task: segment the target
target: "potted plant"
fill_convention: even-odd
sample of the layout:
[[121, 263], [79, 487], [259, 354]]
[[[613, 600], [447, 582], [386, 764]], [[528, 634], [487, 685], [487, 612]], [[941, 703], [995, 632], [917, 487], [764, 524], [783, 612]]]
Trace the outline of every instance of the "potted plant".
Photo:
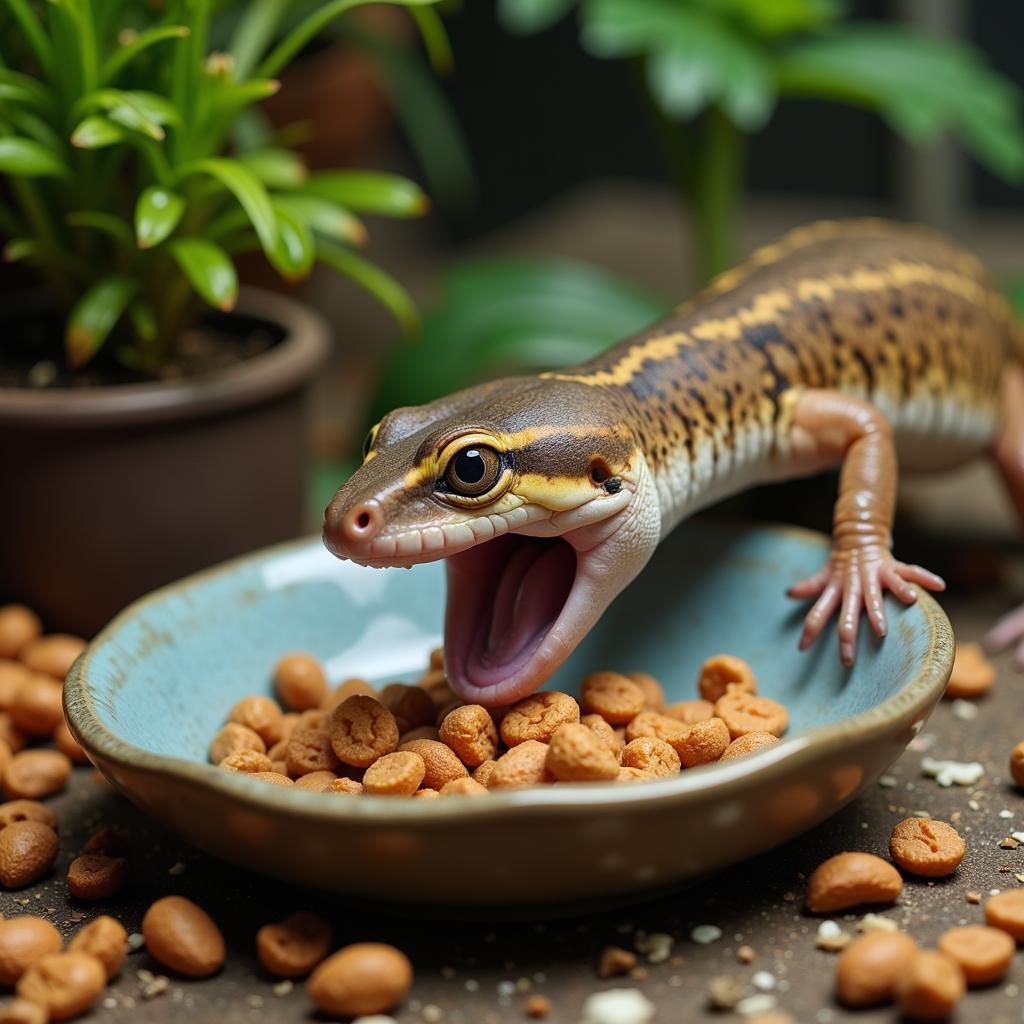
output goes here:
[[[288, 143], [267, 137], [250, 111], [278, 89], [277, 75], [320, 30], [364, 0], [338, 0], [309, 7], [299, 21], [284, 21], [289, 5], [270, 0], [246, 2], [222, 51], [209, 46], [215, 6], [207, 0], [168, 0], [158, 3], [6, 0], [0, 15], [0, 222], [4, 260], [30, 267], [42, 287], [4, 299], [0, 348], [0, 592], [36, 606], [52, 627], [90, 633], [132, 597], [201, 566], [297, 533], [301, 525], [305, 483], [304, 393], [326, 354], [329, 332], [318, 316], [289, 298], [239, 289], [235, 259], [258, 250], [285, 280], [299, 280], [318, 262], [333, 268], [383, 301], [406, 330], [416, 325], [416, 311], [402, 287], [356, 251], [367, 239], [359, 213], [406, 217], [422, 214], [428, 203], [417, 185], [393, 175], [356, 171], [310, 172]], [[429, 25], [431, 0], [392, 0], [419, 9], [421, 25]]]

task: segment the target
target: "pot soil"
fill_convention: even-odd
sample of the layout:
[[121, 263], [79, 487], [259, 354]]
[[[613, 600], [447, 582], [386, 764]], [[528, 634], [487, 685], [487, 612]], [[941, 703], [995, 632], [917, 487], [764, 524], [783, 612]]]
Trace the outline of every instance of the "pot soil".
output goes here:
[[[212, 371], [167, 382], [67, 388], [0, 387], [0, 599], [22, 601], [37, 609], [49, 628], [91, 636], [128, 602], [156, 587], [249, 550], [296, 536], [303, 529], [309, 449], [305, 397], [312, 379], [328, 353], [329, 331], [320, 316], [286, 297], [246, 289], [235, 313], [211, 319], [216, 331], [233, 336], [237, 353], [263, 348], [261, 353]], [[38, 310], [0, 317], [12, 334], [38, 323]]]

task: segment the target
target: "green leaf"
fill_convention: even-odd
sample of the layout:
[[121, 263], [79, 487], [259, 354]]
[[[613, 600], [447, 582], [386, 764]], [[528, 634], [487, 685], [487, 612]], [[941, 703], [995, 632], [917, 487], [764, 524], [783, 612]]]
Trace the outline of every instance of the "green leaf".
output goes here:
[[575, 4], [576, 0], [499, 0], [497, 9], [500, 22], [506, 30], [516, 34], [527, 35], [546, 29], [563, 18]]
[[246, 213], [258, 236], [264, 252], [270, 257], [276, 251], [278, 231], [274, 211], [266, 189], [253, 172], [235, 160], [224, 158], [208, 158], [187, 163], [178, 169], [179, 179], [196, 174], [204, 174], [218, 181], [233, 194]]
[[29, 238], [12, 238], [4, 245], [2, 253], [4, 261], [11, 263], [28, 260], [35, 256], [39, 253], [39, 245], [36, 239]]
[[255, 174], [268, 188], [288, 190], [302, 185], [308, 179], [308, 172], [304, 161], [298, 154], [286, 149], [276, 148], [268, 148], [241, 153], [235, 159]]
[[424, 7], [411, 7], [410, 12], [417, 25], [432, 68], [438, 75], [448, 75], [455, 64], [448, 35], [443, 22], [436, 10]]
[[189, 35], [189, 27], [182, 25], [167, 25], [153, 28], [134, 35], [107, 59], [103, 65], [100, 74], [101, 81], [112, 81], [142, 52], [161, 41], [183, 39]]
[[159, 244], [172, 233], [180, 221], [185, 209], [185, 200], [179, 194], [160, 186], [151, 186], [144, 190], [136, 204], [134, 216], [136, 241], [140, 249], [149, 249]]
[[39, 19], [27, 0], [6, 0], [7, 6], [38, 61], [43, 68], [49, 71], [53, 69], [53, 47]]
[[211, 109], [215, 115], [220, 116], [231, 114], [237, 116], [237, 113], [276, 94], [280, 89], [280, 82], [275, 79], [255, 79], [237, 83], [221, 83], [210, 99]]
[[192, 285], [203, 299], [222, 310], [229, 311], [234, 307], [238, 292], [238, 278], [233, 262], [225, 251], [217, 245], [200, 238], [179, 238], [169, 243], [172, 255]]
[[839, 0], [728, 0], [696, 0], [697, 4], [707, 9], [721, 18], [733, 20], [744, 30], [755, 36], [768, 40], [772, 40], [787, 36], [825, 30], [845, 13], [845, 4]]
[[138, 289], [138, 281], [125, 276], [112, 275], [101, 280], [86, 292], [75, 305], [68, 319], [65, 337], [65, 352], [69, 365], [74, 369], [80, 368], [88, 362], [102, 346]]
[[234, 58], [236, 76], [240, 79], [248, 78], [259, 59], [276, 34], [291, 5], [293, 0], [249, 0], [243, 7], [237, 26], [230, 39], [228, 50]]
[[279, 211], [283, 209], [307, 223], [315, 233], [352, 245], [360, 246], [366, 243], [367, 231], [360, 220], [341, 206], [319, 197], [294, 194], [274, 198], [274, 206]]
[[347, 276], [369, 292], [391, 312], [404, 332], [413, 334], [419, 327], [419, 317], [414, 303], [408, 293], [394, 278], [359, 255], [334, 243], [321, 239], [316, 242], [316, 253], [318, 260]]
[[285, 206], [275, 202], [274, 206], [278, 227], [278, 243], [276, 249], [270, 256], [271, 263], [288, 281], [293, 282], [308, 276], [312, 268], [315, 255], [313, 236], [309, 226], [297, 213]]
[[0, 173], [21, 177], [67, 177], [70, 171], [60, 158], [49, 149], [36, 141], [15, 136], [0, 137]]
[[327, 199], [359, 212], [404, 218], [422, 215], [429, 207], [429, 200], [416, 184], [400, 176], [386, 173], [353, 170], [326, 172], [314, 175], [298, 190], [303, 194], [316, 196]]
[[90, 115], [81, 121], [74, 130], [70, 140], [73, 146], [84, 149], [99, 149], [121, 141], [125, 136], [124, 130], [120, 127], [101, 115]]
[[34, 106], [48, 112], [54, 108], [54, 98], [51, 92], [36, 79], [28, 75], [6, 68], [0, 67], [0, 99], [3, 99]]
[[137, 131], [157, 141], [164, 139], [164, 125], [180, 123], [180, 115], [171, 103], [157, 94], [138, 90], [125, 90], [106, 88], [92, 91], [77, 101], [72, 109], [72, 116], [79, 116], [88, 111], [98, 109], [106, 111], [108, 118], [127, 128]]

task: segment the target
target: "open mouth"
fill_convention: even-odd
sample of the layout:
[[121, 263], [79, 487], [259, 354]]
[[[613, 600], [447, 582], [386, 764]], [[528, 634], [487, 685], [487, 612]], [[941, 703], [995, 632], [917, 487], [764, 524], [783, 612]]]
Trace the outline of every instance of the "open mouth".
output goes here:
[[579, 575], [581, 555], [563, 538], [535, 538], [512, 534], [472, 547], [448, 558], [448, 592], [445, 634], [446, 670], [453, 689], [463, 699], [492, 704], [509, 703], [530, 693], [551, 675], [572, 648], [579, 632], [573, 597]]

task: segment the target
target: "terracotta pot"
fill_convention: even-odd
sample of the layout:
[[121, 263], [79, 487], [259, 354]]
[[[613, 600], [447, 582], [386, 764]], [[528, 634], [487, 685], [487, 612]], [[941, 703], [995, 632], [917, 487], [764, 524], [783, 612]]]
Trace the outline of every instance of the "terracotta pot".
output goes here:
[[[23, 601], [37, 609], [50, 629], [91, 635], [124, 605], [145, 592], [198, 569], [299, 533], [304, 526], [308, 449], [305, 397], [312, 377], [327, 355], [330, 332], [318, 314], [285, 297], [248, 289], [233, 316], [279, 334], [282, 339], [265, 352], [231, 368], [181, 382], [40, 391], [0, 388], [0, 599]], [[8, 330], [17, 330], [17, 318], [4, 317]]]

